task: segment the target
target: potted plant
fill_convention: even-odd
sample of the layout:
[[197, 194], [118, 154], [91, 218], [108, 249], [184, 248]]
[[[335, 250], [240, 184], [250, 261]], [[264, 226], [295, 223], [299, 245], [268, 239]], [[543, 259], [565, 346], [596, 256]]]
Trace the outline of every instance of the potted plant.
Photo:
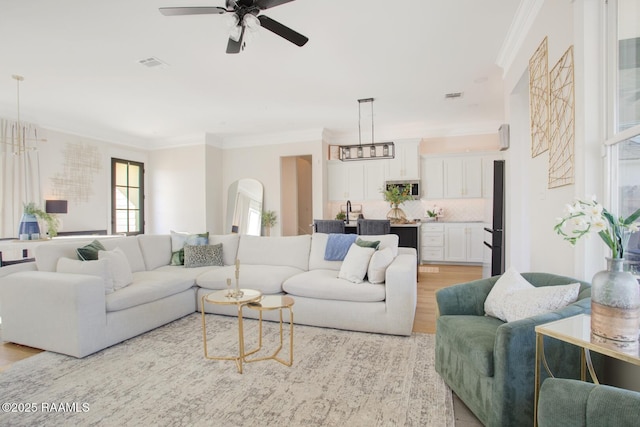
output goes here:
[[263, 211], [261, 217], [261, 225], [265, 228], [266, 236], [270, 236], [270, 229], [277, 224], [277, 217], [274, 211]]
[[43, 220], [47, 225], [48, 233], [49, 237], [56, 237], [59, 223], [57, 218], [53, 215], [48, 213], [41, 209], [34, 203], [31, 202], [24, 205], [23, 216], [20, 223], [19, 232], [20, 238], [24, 235], [28, 235], [28, 239], [32, 239], [34, 235], [38, 235], [39, 239], [40, 229], [36, 218]]
[[393, 186], [382, 191], [385, 201], [389, 202], [392, 208], [387, 214], [387, 218], [393, 223], [402, 223], [406, 222], [406, 215], [398, 206], [406, 201], [413, 200], [413, 196], [411, 194], [411, 185], [407, 183], [404, 187], [397, 186]]
[[346, 213], [342, 210], [338, 212], [335, 217], [336, 220], [340, 220], [344, 221], [346, 218]]

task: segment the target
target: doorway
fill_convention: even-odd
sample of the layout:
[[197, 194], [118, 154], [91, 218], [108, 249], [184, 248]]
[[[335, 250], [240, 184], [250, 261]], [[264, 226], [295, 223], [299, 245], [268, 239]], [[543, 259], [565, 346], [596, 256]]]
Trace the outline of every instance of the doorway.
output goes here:
[[312, 156], [310, 155], [303, 155], [301, 156], [293, 156], [281, 157], [281, 213], [280, 218], [282, 236], [291, 236], [308, 234], [312, 233]]

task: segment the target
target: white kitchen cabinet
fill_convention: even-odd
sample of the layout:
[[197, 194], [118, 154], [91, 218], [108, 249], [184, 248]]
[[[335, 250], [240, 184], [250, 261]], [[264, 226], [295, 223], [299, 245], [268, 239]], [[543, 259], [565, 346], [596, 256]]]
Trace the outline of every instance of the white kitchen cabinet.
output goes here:
[[423, 157], [421, 160], [421, 189], [422, 193], [421, 198], [426, 199], [440, 199], [444, 198], [444, 182], [443, 159], [440, 157]]
[[449, 157], [443, 159], [444, 179], [444, 198], [478, 198], [482, 197], [482, 184], [483, 180], [482, 171], [482, 158], [477, 156]]
[[334, 162], [333, 161], [328, 163], [327, 169], [328, 173], [328, 199], [331, 201], [344, 201], [349, 200], [360, 201], [364, 200], [364, 166], [361, 162], [351, 163], [346, 163], [338, 161]]
[[378, 160], [373, 160], [371, 161], [364, 161], [364, 200], [375, 200], [379, 201], [383, 200], [383, 196], [381, 192], [385, 185], [385, 162]]
[[395, 142], [395, 158], [387, 161], [386, 179], [391, 180], [418, 180], [420, 177], [420, 163], [419, 148], [420, 140], [413, 140], [409, 141], [401, 141]]
[[421, 224], [421, 250], [420, 252], [422, 261], [444, 261], [444, 224], [430, 223]]
[[451, 262], [483, 263], [483, 225], [480, 223], [450, 223], [444, 225], [444, 260]]

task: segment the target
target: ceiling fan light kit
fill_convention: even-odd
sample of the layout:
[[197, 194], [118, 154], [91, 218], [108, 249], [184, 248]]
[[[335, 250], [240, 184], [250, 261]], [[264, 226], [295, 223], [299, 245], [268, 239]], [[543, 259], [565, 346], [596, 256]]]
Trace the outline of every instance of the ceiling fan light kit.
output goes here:
[[[347, 145], [339, 145], [338, 156], [339, 160], [344, 161], [395, 159], [395, 146], [393, 142], [384, 142], [374, 143], [374, 131], [373, 108], [374, 98], [358, 99], [359, 121], [358, 120], [359, 139], [359, 144]], [[361, 107], [363, 103], [369, 103], [371, 106], [371, 142], [363, 145], [362, 140], [362, 132], [361, 126], [362, 118]]]
[[257, 31], [262, 27], [298, 46], [304, 46], [308, 41], [307, 37], [276, 21], [264, 15], [260, 15], [261, 11], [290, 2], [295, 0], [226, 0], [226, 7], [164, 7], [159, 9], [160, 13], [166, 16], [212, 14], [231, 14], [230, 24], [231, 28], [226, 52], [230, 54], [238, 53], [245, 48], [245, 38], [248, 34], [245, 30]]

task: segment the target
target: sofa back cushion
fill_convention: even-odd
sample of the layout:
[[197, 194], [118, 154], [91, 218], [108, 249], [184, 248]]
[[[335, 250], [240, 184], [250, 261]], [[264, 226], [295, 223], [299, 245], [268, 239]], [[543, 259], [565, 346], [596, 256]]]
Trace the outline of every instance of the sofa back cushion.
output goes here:
[[74, 239], [71, 241], [56, 241], [46, 242], [37, 246], [35, 249], [35, 254], [37, 269], [40, 271], [55, 272], [57, 268], [58, 259], [63, 258], [78, 259], [76, 251], [77, 248], [82, 247], [91, 242], [93, 238], [88, 239]]
[[138, 241], [143, 257], [147, 270], [151, 271], [163, 266], [169, 265], [171, 257], [171, 236], [167, 234], [165, 235], [150, 235], [142, 234], [137, 236]]
[[[324, 259], [329, 234], [323, 233], [313, 233], [311, 240], [311, 246], [309, 260], [309, 270], [324, 269], [339, 271], [343, 261], [328, 261]], [[395, 234], [386, 234], [384, 235], [366, 235], [358, 236], [358, 238], [364, 241], [381, 241], [378, 250], [387, 248], [391, 248], [392, 254], [394, 259], [398, 254], [398, 249], [399, 237]]]
[[124, 253], [131, 268], [132, 272], [146, 271], [146, 267], [141, 249], [136, 236], [126, 236], [128, 237], [116, 238], [110, 238], [101, 240], [101, 242], [108, 251], [111, 251], [119, 247]]
[[213, 235], [209, 234], [209, 245], [214, 245], [222, 243], [222, 251], [223, 261], [224, 265], [231, 265], [235, 264], [236, 257], [238, 252], [238, 248], [240, 239], [240, 234], [235, 234]]
[[[245, 235], [241, 235], [238, 249], [237, 258], [241, 264], [289, 266], [305, 271], [309, 269], [309, 254], [311, 242], [310, 235], [279, 237], [264, 237]], [[223, 256], [224, 254], [224, 244], [223, 246]]]

